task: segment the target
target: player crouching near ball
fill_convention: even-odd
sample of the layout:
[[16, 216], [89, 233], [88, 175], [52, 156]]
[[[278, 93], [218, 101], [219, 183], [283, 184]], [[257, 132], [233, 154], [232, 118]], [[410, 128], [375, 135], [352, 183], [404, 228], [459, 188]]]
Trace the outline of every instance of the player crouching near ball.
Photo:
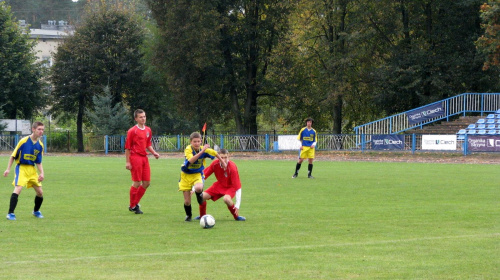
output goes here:
[[[17, 164], [15, 170], [15, 177], [13, 182], [14, 190], [11, 196], [9, 210], [6, 218], [9, 220], [17, 220], [14, 211], [17, 205], [18, 199], [23, 187], [29, 188], [33, 187], [36, 193], [34, 202], [35, 204], [33, 212], [33, 215], [38, 218], [43, 218], [42, 214], [39, 210], [43, 201], [43, 192], [41, 183], [44, 179], [44, 172], [42, 164], [42, 158], [44, 147], [42, 141], [39, 139], [43, 136], [44, 130], [44, 125], [40, 122], [34, 122], [32, 126], [32, 134], [21, 139], [10, 157], [7, 169], [4, 173], [4, 177], [7, 177], [10, 172], [11, 166], [15, 160]], [[38, 174], [36, 169], [38, 169]]]
[[[179, 191], [183, 191], [184, 201], [184, 207], [186, 215], [185, 221], [192, 221], [191, 191], [194, 188], [195, 193], [198, 203], [202, 205], [203, 199], [202, 197], [203, 193], [203, 186], [204, 182], [203, 173], [205, 161], [205, 158], [209, 158], [214, 159], [216, 156], [221, 162], [222, 160], [219, 155], [215, 150], [211, 149], [209, 144], [205, 144], [202, 148], [202, 138], [200, 132], [193, 132], [190, 136], [190, 144], [186, 147], [184, 152], [185, 156], [185, 161], [181, 168], [181, 174], [179, 182]], [[222, 168], [226, 168], [224, 161]]]
[[[229, 160], [229, 152], [225, 149], [221, 149], [219, 153], [220, 159], [212, 162], [210, 166], [206, 169], [204, 171], [205, 178], [208, 178], [211, 174], [215, 174], [217, 181], [212, 184], [213, 185], [203, 192], [203, 203], [199, 206], [200, 216], [195, 218], [198, 219], [206, 214], [206, 200], [211, 199], [215, 201], [222, 197], [228, 209], [231, 213], [236, 221], [246, 221], [245, 217], [239, 216], [239, 211], [241, 199], [241, 184], [237, 167], [235, 163]], [[236, 197], [236, 203], [233, 203], [233, 198]], [[223, 167], [227, 165], [227, 169]]]

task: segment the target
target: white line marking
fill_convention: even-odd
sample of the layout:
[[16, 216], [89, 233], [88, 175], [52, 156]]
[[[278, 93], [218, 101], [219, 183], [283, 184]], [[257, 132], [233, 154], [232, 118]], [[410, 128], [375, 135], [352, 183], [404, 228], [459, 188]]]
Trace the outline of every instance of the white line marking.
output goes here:
[[[454, 239], [479, 238], [496, 238], [500, 237], [500, 233], [493, 233], [489, 234], [467, 235], [453, 236], [429, 237], [389, 240], [362, 242], [353, 242], [333, 244], [303, 245], [292, 246], [270, 247], [248, 248], [244, 248], [221, 250], [178, 252], [145, 253], [137, 254], [110, 255], [94, 256], [87, 256], [72, 258], [55, 258], [41, 259], [37, 257], [37, 263], [44, 263], [57, 262], [64, 263], [78, 261], [87, 261], [115, 258], [115, 259], [141, 257], [165, 256], [182, 255], [196, 255], [220, 253], [222, 254], [263, 251], [289, 250], [314, 248], [331, 247], [360, 246], [388, 244], [395, 243], [402, 243], [437, 240]], [[7, 261], [2, 263], [9, 265], [16, 264], [32, 264], [33, 260], [27, 260], [25, 261]]]

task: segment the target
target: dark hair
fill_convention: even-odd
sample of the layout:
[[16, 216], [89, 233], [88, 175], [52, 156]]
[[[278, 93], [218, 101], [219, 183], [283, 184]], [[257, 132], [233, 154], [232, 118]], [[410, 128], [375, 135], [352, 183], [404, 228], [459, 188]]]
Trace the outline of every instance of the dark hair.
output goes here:
[[41, 122], [37, 121], [32, 124], [32, 128], [35, 129], [40, 126], [44, 126], [45, 125]]
[[221, 150], [220, 148], [219, 154], [228, 154], [228, 150], [223, 148]]
[[141, 109], [136, 109], [138, 110], [135, 110], [134, 114], [134, 118], [136, 118], [138, 114], [146, 113], [145, 112], [145, 111]]
[[308, 123], [306, 122], [311, 121], [313, 125], [314, 121], [312, 118], [307, 118], [305, 121], [306, 126], [307, 124]]

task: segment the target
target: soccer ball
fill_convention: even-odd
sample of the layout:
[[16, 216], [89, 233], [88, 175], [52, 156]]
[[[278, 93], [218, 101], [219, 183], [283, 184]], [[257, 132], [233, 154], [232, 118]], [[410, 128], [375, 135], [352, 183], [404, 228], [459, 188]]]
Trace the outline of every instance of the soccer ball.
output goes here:
[[214, 217], [208, 214], [203, 216], [200, 219], [200, 225], [202, 228], [207, 229], [214, 227], [215, 223], [215, 221]]

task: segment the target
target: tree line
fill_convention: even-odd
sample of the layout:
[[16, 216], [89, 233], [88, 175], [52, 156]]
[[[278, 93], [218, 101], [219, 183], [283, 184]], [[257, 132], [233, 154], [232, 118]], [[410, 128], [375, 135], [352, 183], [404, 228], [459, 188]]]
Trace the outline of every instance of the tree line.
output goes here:
[[[124, 119], [106, 116], [106, 112], [119, 112], [116, 106], [126, 108], [129, 114], [137, 108], [144, 108], [155, 133], [186, 133], [200, 129], [205, 122], [215, 129], [235, 131], [240, 134], [256, 134], [261, 130], [295, 131], [307, 116], [315, 118], [315, 128], [336, 133], [350, 133], [354, 126], [465, 92], [496, 92], [499, 86], [498, 31], [499, 5], [496, 1], [460, 0], [455, 1], [437, 0], [211, 0], [133, 0], [127, 1], [98, 0], [86, 2], [75, 24], [76, 32], [62, 43], [54, 56], [55, 63], [48, 73], [38, 72], [28, 40], [12, 52], [28, 57], [24, 67], [32, 72], [32, 83], [20, 85], [21, 81], [11, 77], [0, 98], [6, 117], [13, 117], [13, 111], [30, 117], [42, 108], [49, 108], [54, 116], [65, 116], [75, 120], [79, 138], [83, 139], [83, 129], [102, 119]], [[2, 22], [12, 22], [0, 27], [15, 33], [15, 20], [5, 2], [1, 12]], [[27, 89], [28, 84], [40, 90]]]

